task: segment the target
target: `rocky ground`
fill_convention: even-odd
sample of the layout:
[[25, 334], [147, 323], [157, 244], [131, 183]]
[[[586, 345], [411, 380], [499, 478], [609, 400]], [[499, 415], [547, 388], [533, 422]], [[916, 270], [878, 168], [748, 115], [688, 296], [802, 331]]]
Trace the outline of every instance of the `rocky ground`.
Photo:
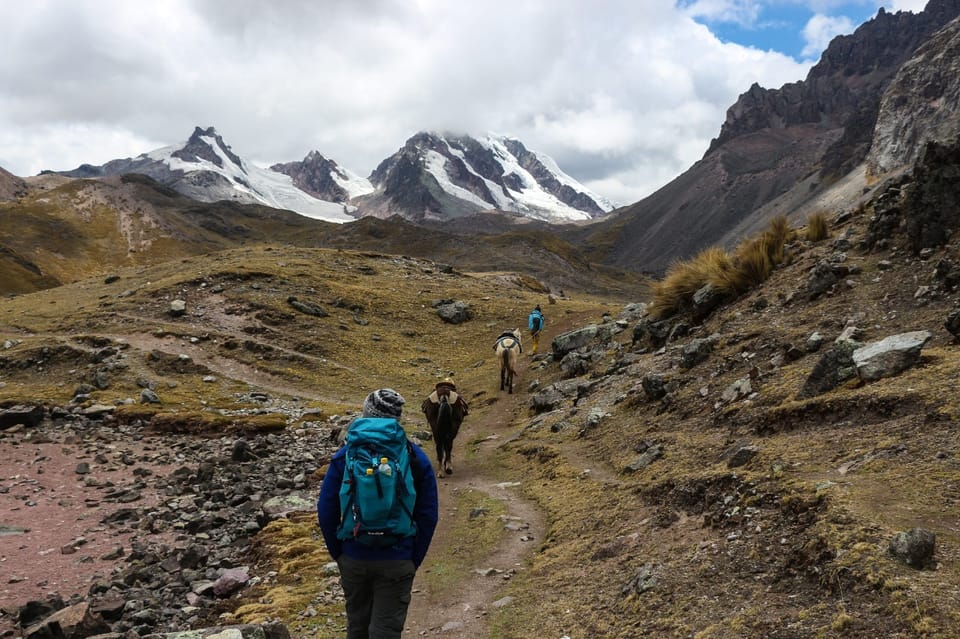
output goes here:
[[[268, 522], [293, 510], [310, 510], [315, 499], [313, 474], [337, 444], [331, 435], [339, 426], [328, 421], [302, 421], [297, 429], [273, 433], [224, 436], [218, 433], [177, 439], [151, 431], [142, 424], [123, 425], [107, 413], [94, 418], [47, 414], [37, 424], [8, 426], [0, 436], [4, 462], [0, 491], [3, 507], [0, 559], [5, 577], [0, 599], [4, 636], [16, 636], [52, 610], [83, 601], [102, 617], [112, 632], [143, 634], [184, 630], [199, 625], [216, 605], [250, 583], [270, 579], [270, 574], [255, 574], [249, 542]], [[281, 405], [264, 393], [257, 396], [265, 409], [303, 417], [302, 410], [292, 404]]]

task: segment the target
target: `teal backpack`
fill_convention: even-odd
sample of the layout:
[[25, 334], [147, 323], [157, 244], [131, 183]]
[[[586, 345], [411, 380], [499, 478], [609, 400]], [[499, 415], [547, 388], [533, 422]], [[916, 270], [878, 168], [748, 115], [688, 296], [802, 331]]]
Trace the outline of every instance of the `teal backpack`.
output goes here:
[[416, 498], [411, 457], [415, 455], [399, 422], [391, 418], [358, 418], [350, 425], [346, 438], [345, 469], [339, 495], [341, 511], [341, 522], [336, 536], [342, 540], [352, 539], [374, 547], [386, 547], [394, 544], [402, 538], [414, 536], [418, 530], [412, 516]]

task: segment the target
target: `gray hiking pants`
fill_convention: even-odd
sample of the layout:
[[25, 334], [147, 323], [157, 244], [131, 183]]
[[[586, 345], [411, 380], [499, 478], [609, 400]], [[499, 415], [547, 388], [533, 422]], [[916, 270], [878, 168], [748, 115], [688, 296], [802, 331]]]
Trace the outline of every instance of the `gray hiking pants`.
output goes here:
[[338, 559], [341, 580], [346, 600], [347, 624], [347, 639], [400, 639], [409, 606], [415, 570], [413, 562], [409, 560], [384, 560], [370, 561], [354, 559], [342, 554]]

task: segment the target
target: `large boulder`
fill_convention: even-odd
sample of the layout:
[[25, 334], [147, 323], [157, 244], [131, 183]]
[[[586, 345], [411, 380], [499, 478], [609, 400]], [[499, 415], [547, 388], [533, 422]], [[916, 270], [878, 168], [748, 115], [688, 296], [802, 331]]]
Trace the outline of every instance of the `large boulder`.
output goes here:
[[858, 376], [864, 381], [871, 381], [886, 377], [894, 376], [913, 366], [919, 361], [921, 349], [932, 337], [931, 331], [915, 331], [906, 333], [890, 336], [878, 342], [871, 343], [859, 348], [852, 353], [852, 360]]
[[82, 602], [57, 611], [35, 624], [27, 628], [23, 633], [24, 639], [77, 639], [110, 632], [110, 627], [103, 618], [91, 612], [87, 602]]
[[0, 429], [4, 429], [16, 425], [22, 425], [30, 427], [36, 426], [44, 419], [44, 407], [37, 405], [32, 406], [22, 405], [17, 405], [1, 410], [0, 411]]
[[797, 397], [801, 399], [813, 397], [829, 391], [856, 376], [856, 369], [851, 355], [861, 345], [856, 342], [844, 340], [838, 340], [830, 349], [823, 354], [809, 375]]
[[568, 353], [598, 341], [602, 341], [610, 337], [610, 329], [604, 326], [592, 324], [557, 336], [553, 339], [551, 347], [553, 354], [554, 360], [560, 360]]
[[452, 324], [460, 324], [473, 318], [474, 314], [468, 303], [461, 301], [455, 301], [453, 302], [440, 304], [437, 308], [437, 314], [444, 322]]
[[915, 568], [923, 568], [932, 560], [935, 550], [935, 534], [927, 529], [915, 528], [905, 532], [899, 532], [892, 537], [889, 543], [889, 552], [895, 557]]

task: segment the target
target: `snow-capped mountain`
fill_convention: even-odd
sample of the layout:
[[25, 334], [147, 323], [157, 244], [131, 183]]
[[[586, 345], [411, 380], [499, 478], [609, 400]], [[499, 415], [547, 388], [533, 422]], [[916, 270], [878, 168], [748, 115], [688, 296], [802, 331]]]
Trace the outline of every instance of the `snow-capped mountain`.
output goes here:
[[586, 220], [601, 216], [615, 208], [611, 202], [595, 194], [562, 171], [550, 157], [527, 149], [518, 139], [492, 135], [477, 139], [469, 136], [421, 132], [408, 139], [404, 147], [380, 164], [371, 175], [370, 180], [377, 191], [357, 203], [363, 213], [383, 216], [398, 214], [414, 220], [451, 218], [491, 209], [513, 212], [529, 217], [556, 222]]
[[270, 170], [290, 176], [295, 186], [313, 196], [323, 200], [335, 202], [346, 202], [353, 198], [373, 192], [374, 188], [368, 179], [359, 176], [340, 166], [334, 161], [326, 158], [316, 151], [311, 151], [302, 161], [271, 165]]
[[492, 135], [478, 139], [468, 136], [421, 132], [410, 138], [398, 152], [380, 163], [368, 180], [355, 174], [313, 150], [301, 161], [275, 164], [268, 169], [255, 166], [238, 156], [214, 129], [197, 127], [186, 142], [158, 149], [133, 158], [113, 160], [99, 167], [85, 164], [71, 171], [58, 172], [68, 177], [89, 178], [128, 173], [144, 174], [184, 195], [203, 202], [229, 200], [291, 210], [308, 217], [335, 222], [347, 222], [366, 215], [385, 217], [397, 214], [411, 220], [456, 218], [481, 211], [498, 210], [552, 222], [580, 221], [600, 217], [614, 208], [612, 203], [594, 193], [562, 171], [550, 157], [529, 150], [517, 139]]
[[[72, 171], [60, 172], [64, 176], [85, 178], [128, 173], [144, 174], [193, 199], [206, 202], [228, 200], [266, 205], [275, 208], [291, 210], [308, 217], [334, 222], [352, 221], [356, 218], [349, 213], [354, 209], [342, 200], [333, 201], [318, 197], [294, 184], [294, 178], [285, 173], [258, 167], [247, 162], [235, 154], [213, 127], [202, 129], [197, 127], [186, 143], [161, 148], [136, 157], [111, 161], [99, 167], [85, 164]], [[363, 187], [353, 185], [364, 181], [338, 168], [338, 178], [359, 193]]]

